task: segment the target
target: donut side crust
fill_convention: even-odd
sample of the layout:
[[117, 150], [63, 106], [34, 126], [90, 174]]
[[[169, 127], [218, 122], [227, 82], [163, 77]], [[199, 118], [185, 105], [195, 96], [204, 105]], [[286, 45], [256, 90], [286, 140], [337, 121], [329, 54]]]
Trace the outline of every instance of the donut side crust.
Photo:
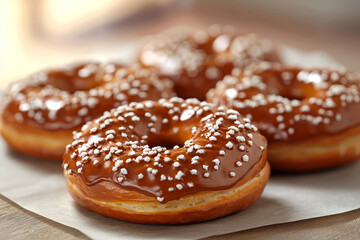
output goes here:
[[336, 167], [356, 161], [360, 158], [360, 149], [359, 145], [360, 141], [360, 126], [357, 126], [337, 134], [320, 136], [305, 140], [285, 143], [271, 143], [268, 147], [268, 159], [273, 170], [292, 172], [300, 172], [313, 171]]
[[[120, 188], [113, 183], [108, 182], [104, 185], [97, 184], [93, 186], [87, 186], [79, 179], [69, 174], [65, 171], [64, 173], [67, 180], [67, 185], [70, 192], [75, 201], [83, 207], [105, 216], [135, 223], [156, 224], [179, 224], [200, 222], [217, 218], [238, 212], [254, 204], [261, 195], [270, 175], [270, 167], [266, 160], [266, 152], [264, 152], [262, 158], [251, 170], [244, 179], [240, 180], [235, 186], [225, 190], [207, 191], [203, 191], [161, 204], [153, 198], [137, 192], [129, 191]], [[93, 187], [97, 185], [99, 188]], [[99, 195], [99, 191], [103, 193]], [[117, 195], [117, 199], [113, 198]]]
[[6, 141], [10, 147], [21, 153], [31, 156], [40, 158], [52, 161], [61, 161], [65, 146], [72, 141], [72, 130], [63, 130], [49, 131], [38, 129], [34, 129], [29, 127], [25, 125], [21, 126], [17, 124], [13, 123], [4, 122], [3, 120], [0, 120], [0, 131], [3, 137]]

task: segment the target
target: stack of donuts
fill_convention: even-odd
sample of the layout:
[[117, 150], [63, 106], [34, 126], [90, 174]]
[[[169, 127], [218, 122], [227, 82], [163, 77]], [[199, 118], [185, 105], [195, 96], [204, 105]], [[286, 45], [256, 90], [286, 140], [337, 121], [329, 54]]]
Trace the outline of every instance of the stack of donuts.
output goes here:
[[360, 75], [340, 69], [304, 68], [286, 65], [281, 58], [280, 48], [269, 41], [253, 34], [239, 33], [232, 28], [215, 25], [202, 32], [179, 27], [151, 36], [142, 47], [136, 62], [130, 65], [92, 62], [68, 66], [64, 68], [39, 72], [11, 85], [3, 97], [1, 104], [0, 130], [3, 137], [12, 148], [24, 154], [48, 160], [62, 160], [64, 173], [69, 191], [77, 203], [86, 208], [106, 216], [132, 222], [154, 224], [179, 224], [205, 221], [234, 213], [253, 205], [260, 196], [270, 176], [270, 165], [273, 170], [287, 172], [306, 172], [336, 167], [355, 161], [360, 157], [360, 118], [355, 115], [360, 106]]

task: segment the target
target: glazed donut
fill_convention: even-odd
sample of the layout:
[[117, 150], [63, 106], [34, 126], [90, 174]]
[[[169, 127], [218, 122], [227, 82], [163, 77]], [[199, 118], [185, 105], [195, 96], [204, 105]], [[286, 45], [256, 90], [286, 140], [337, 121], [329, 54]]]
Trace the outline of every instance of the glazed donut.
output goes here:
[[272, 169], [284, 171], [311, 171], [329, 168], [349, 163], [360, 157], [360, 119], [357, 113], [360, 108], [360, 75], [342, 70], [312, 69], [305, 69], [270, 63], [262, 63], [249, 67], [244, 70], [234, 69], [232, 75], [227, 76], [212, 90], [208, 94], [208, 100], [216, 104], [222, 104], [242, 112], [246, 117], [250, 118], [269, 142], [268, 156]]
[[261, 39], [253, 34], [237, 34], [231, 26], [223, 27], [217, 25], [213, 25], [206, 31], [194, 31], [187, 28], [181, 27], [174, 28], [152, 37], [144, 45], [139, 57], [139, 60], [143, 65], [156, 67], [160, 71], [161, 75], [166, 76], [174, 82], [177, 95], [184, 98], [197, 98], [204, 101], [207, 91], [215, 86], [217, 81], [221, 79], [226, 75], [231, 73], [231, 70], [235, 67], [241, 68], [249, 64], [260, 60], [267, 61], [281, 61], [278, 52], [269, 40]]
[[192, 99], [173, 98], [169, 100], [149, 101], [122, 106], [106, 113], [101, 117], [86, 124], [80, 132], [75, 134], [73, 143], [67, 146], [63, 159], [63, 166], [68, 188], [75, 201], [82, 206], [105, 216], [131, 222], [153, 224], [178, 224], [205, 221], [237, 212], [250, 206], [259, 198], [268, 179], [270, 170], [266, 160], [267, 141], [248, 119], [241, 117], [237, 111], [227, 110], [223, 107], [216, 108], [211, 104]]
[[72, 139], [72, 131], [80, 129], [82, 125], [88, 121], [101, 116], [103, 112], [117, 106], [134, 101], [140, 101], [148, 99], [156, 99], [173, 97], [172, 83], [167, 80], [158, 78], [154, 71], [142, 68], [138, 65], [124, 66], [113, 64], [88, 63], [69, 67], [64, 69], [40, 72], [10, 86], [3, 99], [1, 105], [0, 130], [4, 138], [12, 148], [22, 153], [33, 156], [51, 160], [61, 160], [66, 146]]

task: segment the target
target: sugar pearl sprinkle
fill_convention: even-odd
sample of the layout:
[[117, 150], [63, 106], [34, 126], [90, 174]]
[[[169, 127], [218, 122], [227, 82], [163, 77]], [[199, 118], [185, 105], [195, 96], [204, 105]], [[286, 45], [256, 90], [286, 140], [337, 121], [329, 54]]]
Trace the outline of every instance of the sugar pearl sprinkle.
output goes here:
[[[159, 79], [154, 72], [142, 68], [136, 64], [126, 67], [114, 64], [108, 64], [91, 63], [65, 67], [65, 68], [52, 71], [45, 71], [34, 74], [10, 86], [5, 96], [4, 106], [4, 111], [9, 111], [10, 115], [17, 112], [14, 116], [15, 121], [23, 123], [30, 120], [32, 125], [36, 124], [42, 128], [51, 129], [56, 128], [58, 125], [53, 122], [61, 124], [62, 128], [72, 128], [83, 125], [88, 121], [100, 116], [105, 111], [135, 101], [142, 101], [146, 99], [156, 100], [162, 98], [168, 98], [173, 96], [172, 86], [174, 85], [167, 79]], [[77, 89], [74, 81], [83, 81], [89, 83], [89, 90], [85, 89]], [[53, 85], [61, 80], [64, 84], [59, 83], [59, 85], [70, 85], [66, 89]], [[92, 129], [94, 133], [99, 130], [97, 127]], [[106, 122], [100, 129], [107, 124]]]
[[[218, 83], [216, 88], [208, 93], [208, 99], [215, 104], [225, 105], [237, 110], [245, 115], [250, 115], [254, 123], [260, 122], [260, 131], [270, 140], [281, 141], [303, 139], [316, 134], [339, 132], [353, 126], [355, 122], [343, 122], [347, 119], [353, 119], [353, 109], [360, 109], [360, 78], [359, 74], [347, 72], [343, 69], [328, 70], [324, 69], [302, 69], [294, 67], [288, 67], [275, 63], [261, 62], [263, 63], [255, 64], [226, 77]], [[303, 89], [305, 86], [314, 95], [309, 97], [309, 93], [293, 91], [296, 89]], [[273, 84], [274, 80], [269, 81], [270, 78], [284, 84], [279, 90], [279, 84]], [[244, 141], [243, 137], [238, 137], [237, 141]], [[360, 124], [359, 117], [356, 123]], [[287, 91], [286, 96], [282, 94]], [[246, 141], [251, 145], [251, 141]]]
[[[266, 140], [258, 133], [257, 129], [248, 119], [244, 119], [237, 111], [218, 108], [211, 104], [193, 99], [172, 98], [168, 100], [162, 99], [156, 102], [148, 101], [121, 106], [106, 113], [98, 119], [91, 121], [83, 131], [75, 134], [74, 142], [68, 146], [65, 156], [74, 156], [71, 158], [65, 157], [64, 169], [86, 182], [90, 180], [86, 177], [87, 173], [92, 172], [92, 182], [101, 179], [111, 179], [125, 189], [129, 186], [137, 185], [137, 190], [145, 194], [152, 196], [162, 203], [203, 190], [207, 190], [223, 186], [224, 182], [232, 184], [240, 180], [260, 159], [263, 151], [259, 146], [266, 146]], [[169, 138], [180, 141], [173, 147], [161, 146], [161, 142], [166, 142]], [[105, 176], [94, 176], [94, 168], [98, 168]], [[188, 135], [188, 139], [181, 139], [183, 135]], [[247, 143], [250, 139], [253, 143], [250, 147]], [[216, 135], [216, 141], [210, 139]], [[246, 123], [250, 128], [244, 128]], [[182, 129], [190, 129], [194, 131], [187, 131]], [[97, 127], [104, 124], [104, 128]], [[228, 173], [225, 177], [224, 172]]]

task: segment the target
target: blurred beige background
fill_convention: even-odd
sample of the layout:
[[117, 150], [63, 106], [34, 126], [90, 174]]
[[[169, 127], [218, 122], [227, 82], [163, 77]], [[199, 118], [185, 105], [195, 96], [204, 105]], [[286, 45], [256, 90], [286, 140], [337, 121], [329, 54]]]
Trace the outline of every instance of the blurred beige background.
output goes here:
[[9, 82], [16, 80], [38, 70], [75, 61], [87, 59], [95, 55], [107, 54], [118, 49], [125, 43], [141, 37], [178, 24], [186, 24], [198, 27], [205, 27], [214, 23], [235, 25], [240, 31], [254, 32], [282, 43], [308, 51], [321, 50], [326, 52], [351, 70], [360, 70], [360, 1], [354, 0], [319, 0], [315, 1], [309, 0], [297, 1], [275, 0], [271, 1], [261, 0], [256, 1], [246, 0], [242, 1], [230, 0], [184, 0], [180, 1], [170, 0], [134, 0], [130, 1], [122, 0], [116, 1], [104, 0], [98, 1], [74, 0], [13, 0], [11, 1], [0, 1], [0, 89], [4, 88]]

